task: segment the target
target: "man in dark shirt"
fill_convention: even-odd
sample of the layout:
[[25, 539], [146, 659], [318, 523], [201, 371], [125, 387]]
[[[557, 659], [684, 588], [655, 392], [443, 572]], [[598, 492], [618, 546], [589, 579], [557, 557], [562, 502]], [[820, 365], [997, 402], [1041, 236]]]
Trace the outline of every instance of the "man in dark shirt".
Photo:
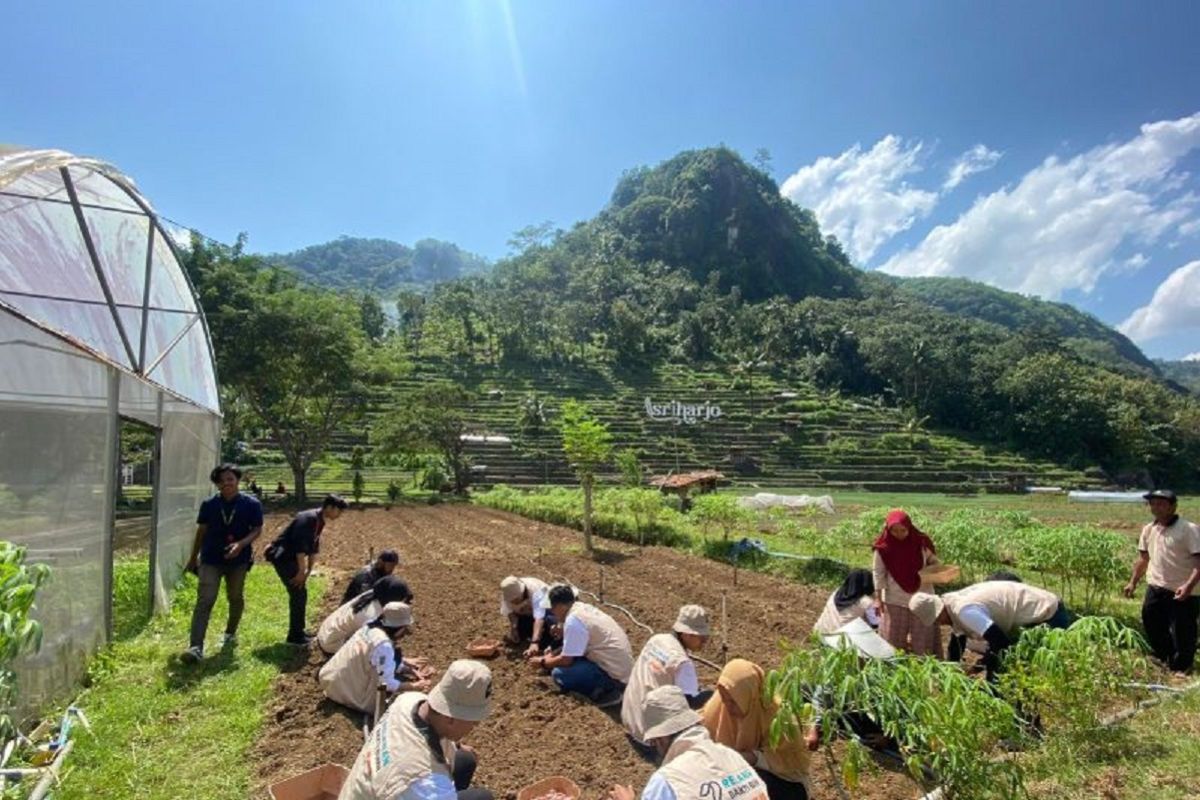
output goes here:
[[357, 571], [351, 579], [342, 599], [343, 605], [372, 587], [377, 580], [383, 577], [392, 575], [399, 562], [398, 553], [394, 550], [388, 549], [380, 552], [374, 563], [365, 566]]
[[186, 569], [199, 577], [198, 596], [192, 619], [189, 648], [182, 656], [183, 660], [194, 663], [202, 659], [205, 638], [210, 617], [223, 577], [229, 606], [228, 617], [222, 647], [236, 645], [236, 633], [244, 608], [244, 581], [252, 562], [252, 543], [261, 533], [263, 522], [262, 506], [256, 498], [238, 492], [242, 472], [233, 464], [223, 464], [212, 471], [209, 478], [218, 488], [218, 493], [202, 503], [198, 514], [196, 536]]
[[336, 519], [349, 503], [336, 494], [330, 494], [325, 497], [321, 508], [299, 512], [266, 550], [266, 556], [273, 564], [289, 595], [289, 627], [286, 643], [298, 646], [307, 646], [312, 636], [304, 630], [307, 598], [306, 582], [315, 564], [315, 558], [320, 548], [320, 537], [326, 523]]

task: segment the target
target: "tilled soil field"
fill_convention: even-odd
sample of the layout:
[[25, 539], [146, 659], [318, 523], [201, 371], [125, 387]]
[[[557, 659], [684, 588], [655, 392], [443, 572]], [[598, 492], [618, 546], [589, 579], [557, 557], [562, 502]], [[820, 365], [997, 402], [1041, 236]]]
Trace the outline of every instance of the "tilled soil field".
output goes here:
[[[720, 662], [720, 598], [726, 593], [728, 658], [744, 657], [770, 668], [778, 664], [780, 639], [806, 637], [828, 596], [826, 591], [751, 572], [734, 575], [728, 566], [661, 547], [639, 548], [602, 540], [598, 562], [582, 556], [582, 536], [578, 532], [479, 507], [455, 505], [348, 512], [324, 532], [320, 561], [333, 578], [320, 607], [322, 615], [336, 607], [350, 572], [365, 563], [369, 549], [397, 548], [401, 555], [400, 574], [414, 591], [415, 632], [404, 643], [405, 654], [425, 657], [439, 670], [463, 655], [466, 644], [479, 636], [501, 637], [508, 627], [499, 614], [499, 581], [508, 574], [567, 579], [585, 591], [599, 593], [603, 563], [604, 600], [627, 608], [634, 617], [657, 631], [668, 630], [680, 605], [699, 602], [709, 610], [716, 627], [704, 658]], [[619, 708], [606, 712], [557, 691], [549, 677], [533, 673], [513, 648], [488, 662], [494, 678], [492, 714], [466, 740], [480, 755], [476, 782], [511, 800], [522, 787], [550, 775], [565, 775], [580, 784], [585, 800], [601, 799], [613, 783], [632, 784], [638, 792], [655, 768], [631, 749], [619, 721]], [[315, 650], [278, 679], [265, 730], [255, 752], [263, 796], [268, 784], [327, 762], [352, 764], [363, 741], [363, 717], [323, 698], [315, 677], [324, 657]], [[894, 800], [923, 794], [905, 775], [883, 761], [881, 770], [866, 777], [856, 797]], [[837, 797], [823, 758], [814, 753], [813, 778], [816, 798]], [[628, 632], [636, 654], [650, 634], [616, 609], [605, 608]], [[711, 685], [717, 672], [700, 665], [701, 682]]]

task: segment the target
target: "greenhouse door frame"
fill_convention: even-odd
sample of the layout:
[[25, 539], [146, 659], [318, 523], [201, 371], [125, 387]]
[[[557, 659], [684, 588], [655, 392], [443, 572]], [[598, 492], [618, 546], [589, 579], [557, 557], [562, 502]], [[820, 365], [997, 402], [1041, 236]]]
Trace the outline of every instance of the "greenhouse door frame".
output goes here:
[[104, 611], [105, 641], [112, 642], [114, 630], [114, 565], [116, 537], [116, 501], [121, 461], [121, 446], [120, 437], [122, 422], [127, 421], [154, 431], [154, 442], [151, 464], [151, 506], [150, 511], [148, 589], [148, 611], [153, 616], [155, 609], [155, 577], [158, 564], [158, 517], [161, 487], [162, 426], [164, 402], [163, 392], [157, 392], [156, 401], [155, 425], [137, 417], [120, 414], [120, 397], [121, 371], [109, 365], [109, 378], [107, 435], [109, 461], [105, 483], [105, 527], [103, 566], [105, 593]]

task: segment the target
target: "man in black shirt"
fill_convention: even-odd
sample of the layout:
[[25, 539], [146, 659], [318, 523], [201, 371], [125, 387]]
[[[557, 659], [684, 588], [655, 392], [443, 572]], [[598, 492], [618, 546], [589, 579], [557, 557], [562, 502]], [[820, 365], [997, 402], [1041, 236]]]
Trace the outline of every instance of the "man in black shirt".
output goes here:
[[348, 602], [372, 587], [376, 581], [383, 577], [392, 575], [399, 562], [398, 553], [394, 550], [388, 549], [380, 552], [374, 563], [365, 566], [357, 571], [350, 580], [342, 599], [342, 604]]
[[321, 508], [299, 512], [267, 549], [266, 558], [272, 562], [289, 595], [289, 627], [286, 643], [298, 646], [307, 646], [312, 637], [304, 629], [307, 598], [306, 582], [315, 564], [315, 559], [320, 547], [320, 537], [326, 523], [336, 519], [349, 503], [336, 494], [330, 494], [325, 497]]
[[244, 584], [246, 575], [252, 563], [252, 543], [261, 533], [263, 522], [262, 506], [257, 499], [239, 492], [241, 471], [233, 464], [223, 464], [212, 471], [209, 478], [220, 491], [201, 505], [197, 519], [197, 528], [192, 550], [186, 569], [199, 577], [198, 596], [192, 619], [189, 648], [182, 656], [184, 661], [195, 663], [203, 658], [205, 637], [212, 609], [219, 591], [221, 580], [225, 581], [229, 612], [223, 643], [225, 647], [236, 645], [236, 633], [244, 608]]

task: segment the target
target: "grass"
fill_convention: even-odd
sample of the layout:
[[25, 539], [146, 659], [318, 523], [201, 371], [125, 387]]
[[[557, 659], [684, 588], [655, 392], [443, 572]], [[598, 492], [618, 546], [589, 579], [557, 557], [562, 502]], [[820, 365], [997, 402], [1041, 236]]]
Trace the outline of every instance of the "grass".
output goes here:
[[[154, 800], [190, 797], [218, 800], [250, 797], [254, 778], [254, 765], [247, 756], [261, 728], [274, 676], [303, 664], [305, 657], [282, 643], [286, 629], [287, 597], [273, 571], [260, 565], [250, 571], [246, 585], [246, 610], [239, 631], [239, 646], [229, 651], [216, 651], [228, 608], [222, 596], [214, 609], [208, 636], [209, 657], [200, 665], [183, 665], [177, 656], [187, 645], [190, 618], [196, 595], [196, 579], [188, 574], [177, 591], [170, 614], [151, 619], [146, 612], [147, 567], [141, 559], [119, 562], [116, 571], [116, 633], [113, 643], [94, 659], [90, 671], [91, 685], [77, 701], [92, 722], [93, 734], [79, 732], [59, 800], [91, 798]], [[311, 593], [320, 597], [324, 582], [316, 580]]]

